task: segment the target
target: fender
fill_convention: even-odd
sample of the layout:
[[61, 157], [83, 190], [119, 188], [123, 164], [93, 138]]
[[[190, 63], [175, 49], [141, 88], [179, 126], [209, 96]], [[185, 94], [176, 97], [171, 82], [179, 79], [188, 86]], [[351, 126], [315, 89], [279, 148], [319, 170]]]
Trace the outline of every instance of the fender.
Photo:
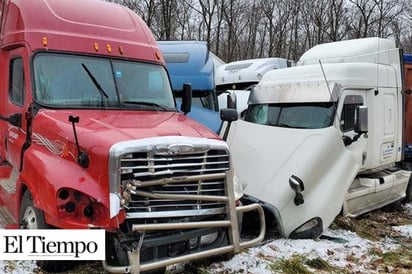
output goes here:
[[[104, 180], [105, 176], [93, 176], [88, 169], [81, 168], [72, 158], [65, 158], [55, 155], [35, 144], [33, 144], [25, 153], [23, 169], [21, 173], [16, 187], [18, 190], [18, 203], [20, 204], [24, 190], [27, 188], [31, 191], [36, 207], [44, 211], [46, 217], [46, 221], [50, 224], [63, 222], [58, 217], [59, 214], [57, 200], [58, 191], [64, 188], [75, 190], [88, 196], [102, 207], [102, 212], [109, 212], [109, 195], [103, 186], [108, 184]], [[100, 223], [104, 220], [109, 220], [109, 217], [96, 220], [96, 225], [101, 226], [109, 226], [108, 222]], [[68, 227], [88, 225], [85, 221], [79, 220], [79, 224], [73, 223]]]

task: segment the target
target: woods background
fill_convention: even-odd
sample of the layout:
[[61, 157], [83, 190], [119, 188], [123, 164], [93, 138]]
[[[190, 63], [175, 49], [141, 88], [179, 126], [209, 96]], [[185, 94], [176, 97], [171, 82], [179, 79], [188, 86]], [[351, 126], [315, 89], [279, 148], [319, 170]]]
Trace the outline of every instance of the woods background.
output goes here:
[[406, 0], [246, 0], [107, 0], [127, 6], [133, 10], [143, 18], [153, 32], [157, 40], [200, 40], [208, 42], [210, 50], [226, 62], [245, 59], [267, 57], [281, 57], [297, 61], [306, 50], [317, 44], [334, 41], [376, 36], [395, 40], [398, 46], [404, 49], [404, 53], [412, 53], [412, 0]]

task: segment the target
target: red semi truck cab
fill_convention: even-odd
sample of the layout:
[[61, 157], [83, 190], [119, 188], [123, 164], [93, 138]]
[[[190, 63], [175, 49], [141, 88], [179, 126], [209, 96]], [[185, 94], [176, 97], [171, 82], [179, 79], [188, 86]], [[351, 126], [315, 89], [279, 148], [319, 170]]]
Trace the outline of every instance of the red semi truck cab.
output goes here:
[[[264, 236], [264, 225], [256, 239], [240, 244], [237, 213], [256, 209], [260, 214], [260, 222], [264, 224], [262, 208], [257, 205], [235, 207], [235, 201], [240, 195], [233, 183], [233, 173], [228, 146], [212, 132], [177, 111], [164, 61], [152, 34], [141, 18], [125, 7], [99, 0], [60, 1], [56, 0], [7, 0], [1, 1], [0, 84], [0, 194], [3, 216], [10, 214], [7, 224], [3, 218], [3, 226], [18, 226], [22, 228], [105, 229], [107, 245], [105, 269], [111, 272], [137, 272], [161, 268], [170, 264], [235, 251], [259, 242]], [[45, 270], [58, 270], [59, 266], [52, 261], [40, 263]]]

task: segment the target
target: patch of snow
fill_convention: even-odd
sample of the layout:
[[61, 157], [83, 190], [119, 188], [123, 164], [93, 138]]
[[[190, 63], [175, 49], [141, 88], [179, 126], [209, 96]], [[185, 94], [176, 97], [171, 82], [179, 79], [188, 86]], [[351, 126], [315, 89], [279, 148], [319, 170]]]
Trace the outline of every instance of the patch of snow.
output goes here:
[[[368, 268], [368, 264], [374, 259], [374, 255], [369, 252], [372, 249], [377, 249], [383, 252], [394, 250], [401, 246], [389, 239], [385, 239], [377, 242], [364, 239], [359, 236], [355, 233], [345, 230], [335, 230], [327, 229], [319, 240], [305, 240], [277, 239], [262, 246], [251, 248], [245, 252], [236, 255], [229, 261], [212, 264], [208, 270], [214, 273], [241, 273], [259, 274], [274, 273], [270, 269], [270, 264], [280, 259], [289, 259], [295, 255], [302, 255], [309, 259], [321, 258], [333, 266], [350, 269], [355, 273], [378, 273], [373, 270]], [[406, 225], [404, 226], [392, 227], [403, 235], [412, 237], [412, 225]], [[403, 206], [406, 213], [412, 217], [412, 202]]]
[[[411, 237], [412, 239], [412, 225], [405, 225], [403, 226], [393, 226], [392, 228], [397, 231], [401, 233], [402, 235]], [[403, 205], [403, 208], [405, 212], [408, 216], [412, 216], [412, 203], [408, 203]]]
[[412, 225], [406, 225], [402, 226], [394, 226], [393, 229], [399, 232], [403, 235], [408, 236], [412, 238]]
[[0, 261], [0, 273], [15, 274], [21, 274], [36, 273], [34, 269], [38, 268], [35, 262], [36, 261]]
[[411, 203], [407, 203], [403, 205], [402, 204], [403, 209], [408, 216], [412, 216], [412, 201]]
[[383, 251], [387, 251], [398, 248], [399, 245], [385, 241], [381, 242], [375, 242], [363, 239], [355, 233], [344, 230], [333, 230], [327, 229], [320, 240], [304, 240], [278, 239], [259, 247], [252, 248], [245, 252], [237, 255], [227, 262], [212, 265], [211, 269], [212, 273], [221, 273], [225, 271], [236, 273], [240, 272], [247, 273], [274, 273], [270, 271], [270, 264], [280, 259], [289, 259], [295, 255], [303, 255], [308, 259], [314, 259], [319, 257], [328, 262], [330, 265], [342, 268], [349, 268], [355, 272], [365, 272], [367, 269], [363, 266], [368, 264], [373, 259], [373, 255], [366, 255], [371, 248], [378, 248]]
[[[257, 247], [251, 248], [246, 251], [236, 255], [231, 260], [214, 263], [206, 269], [211, 273], [233, 273], [268, 274], [274, 273], [269, 267], [274, 262], [281, 259], [289, 259], [295, 255], [305, 256], [307, 259], [321, 258], [333, 266], [350, 269], [354, 273], [379, 273], [369, 267], [369, 263], [375, 258], [369, 251], [372, 249], [377, 249], [383, 252], [393, 250], [400, 246], [389, 239], [385, 239], [377, 242], [364, 239], [359, 236], [355, 233], [345, 230], [335, 230], [327, 229], [319, 240], [305, 240], [277, 239]], [[38, 269], [34, 261], [0, 261], [0, 273], [16, 274], [35, 273]], [[392, 227], [403, 235], [412, 237], [412, 225]], [[405, 213], [412, 217], [412, 203], [403, 205]]]

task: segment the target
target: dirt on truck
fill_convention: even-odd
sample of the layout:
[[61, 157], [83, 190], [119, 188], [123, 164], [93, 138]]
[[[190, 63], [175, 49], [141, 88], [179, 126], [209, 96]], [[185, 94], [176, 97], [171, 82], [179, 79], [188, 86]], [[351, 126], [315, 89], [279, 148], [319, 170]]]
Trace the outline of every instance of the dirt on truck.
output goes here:
[[[233, 173], [228, 145], [214, 133], [183, 114], [190, 111], [191, 88], [186, 86], [181, 112], [177, 110], [163, 57], [152, 34], [142, 19], [130, 10], [119, 5], [97, 0], [76, 0], [72, 1], [42, 0], [37, 1], [1, 0], [0, 82], [0, 196], [3, 227], [29, 229], [103, 229], [106, 234], [106, 259], [103, 263], [105, 271], [120, 273], [136, 273], [164, 268], [170, 264], [239, 251], [260, 241], [264, 234], [264, 217], [260, 205], [241, 206], [242, 189], [233, 179]], [[260, 235], [246, 242], [240, 242], [238, 221], [243, 212], [254, 210], [261, 214], [262, 228]], [[37, 262], [45, 271], [63, 271], [69, 264], [65, 262], [41, 260]]]

